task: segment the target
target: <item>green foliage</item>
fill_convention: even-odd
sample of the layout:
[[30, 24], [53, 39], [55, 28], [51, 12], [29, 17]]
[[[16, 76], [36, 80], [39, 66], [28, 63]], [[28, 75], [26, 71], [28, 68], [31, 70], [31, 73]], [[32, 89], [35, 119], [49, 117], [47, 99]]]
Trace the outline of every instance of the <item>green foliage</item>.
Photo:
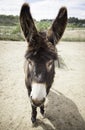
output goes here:
[[8, 40], [19, 41], [24, 40], [21, 34], [20, 27], [21, 26], [17, 25], [15, 26], [0, 26], [0, 40]]
[[12, 34], [15, 34], [20, 33], [21, 29], [20, 30], [20, 25], [17, 25], [17, 27], [16, 25], [12, 31]]
[[50, 27], [52, 22], [48, 21], [39, 21], [41, 22], [36, 22], [36, 26], [38, 30], [38, 31], [42, 31], [46, 30]]
[[72, 17], [71, 16], [68, 20], [68, 23], [78, 23], [78, 18]]
[[[24, 40], [22, 35], [21, 32], [20, 26], [19, 23], [19, 18], [20, 17], [16, 16], [8, 15], [10, 16], [0, 15], [0, 40], [16, 40], [21, 41], [19, 40]], [[74, 18], [69, 18], [68, 21], [67, 27], [65, 32], [62, 38], [63, 41], [85, 41], [85, 35], [84, 37], [85, 31], [85, 19], [83, 20], [76, 18], [72, 17]], [[52, 21], [54, 20], [42, 19], [44, 20], [39, 21], [41, 22], [34, 20], [37, 28], [39, 30], [37, 31], [42, 31], [47, 30], [50, 26], [51, 28]]]
[[79, 19], [74, 17], [70, 17], [68, 20], [68, 27], [74, 27], [72, 28], [77, 27], [85, 27], [85, 19]]
[[18, 24], [18, 16], [9, 15], [9, 16], [4, 15], [0, 15], [0, 26], [13, 26]]

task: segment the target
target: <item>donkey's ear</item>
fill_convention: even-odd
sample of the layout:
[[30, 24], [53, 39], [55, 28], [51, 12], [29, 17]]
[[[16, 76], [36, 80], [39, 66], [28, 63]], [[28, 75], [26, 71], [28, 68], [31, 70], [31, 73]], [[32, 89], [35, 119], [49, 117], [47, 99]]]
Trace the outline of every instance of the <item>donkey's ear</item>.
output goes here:
[[59, 12], [56, 18], [53, 23], [51, 28], [48, 30], [48, 35], [47, 33], [49, 41], [51, 41], [54, 45], [58, 43], [58, 42], [61, 38], [63, 34], [66, 27], [67, 21], [67, 9], [65, 7], [61, 7], [63, 8], [60, 8]]
[[37, 32], [37, 30], [34, 24], [34, 22], [30, 12], [30, 8], [28, 4], [26, 3], [24, 3], [21, 8], [20, 17], [20, 24], [25, 37], [28, 42], [30, 42], [31, 38], [32, 40], [33, 34], [34, 36]]

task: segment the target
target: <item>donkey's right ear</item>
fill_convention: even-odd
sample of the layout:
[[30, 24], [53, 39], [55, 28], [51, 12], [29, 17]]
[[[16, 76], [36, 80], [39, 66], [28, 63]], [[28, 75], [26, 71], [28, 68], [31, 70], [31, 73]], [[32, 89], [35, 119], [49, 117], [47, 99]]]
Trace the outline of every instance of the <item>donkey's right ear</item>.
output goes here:
[[28, 42], [30, 42], [31, 38], [32, 40], [33, 34], [34, 36], [37, 32], [37, 29], [36, 28], [32, 17], [30, 12], [30, 8], [28, 4], [26, 3], [24, 3], [21, 8], [20, 17], [20, 24], [25, 37]]
[[48, 36], [49, 41], [51, 41], [55, 46], [61, 38], [65, 30], [67, 23], [67, 8], [65, 7], [61, 7], [63, 8], [60, 8], [59, 12], [53, 23], [51, 27], [48, 31], [47, 38]]

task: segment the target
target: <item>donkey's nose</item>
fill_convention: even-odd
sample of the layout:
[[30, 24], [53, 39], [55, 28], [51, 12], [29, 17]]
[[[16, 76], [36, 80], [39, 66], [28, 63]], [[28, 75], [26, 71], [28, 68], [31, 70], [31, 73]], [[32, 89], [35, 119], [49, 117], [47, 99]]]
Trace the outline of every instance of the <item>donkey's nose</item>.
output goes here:
[[33, 105], [37, 106], [37, 107], [42, 105], [45, 101], [45, 98], [44, 98], [41, 100], [36, 99], [32, 99], [32, 98], [31, 96], [31, 101]]
[[39, 74], [37, 74], [34, 78], [36, 82], [40, 83], [44, 83], [45, 81], [45, 75]]

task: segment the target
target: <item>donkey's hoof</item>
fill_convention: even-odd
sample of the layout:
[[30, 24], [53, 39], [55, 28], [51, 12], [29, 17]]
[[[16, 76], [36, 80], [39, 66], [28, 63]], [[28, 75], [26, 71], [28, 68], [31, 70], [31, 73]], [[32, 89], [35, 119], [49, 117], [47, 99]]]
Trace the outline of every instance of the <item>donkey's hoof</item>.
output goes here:
[[36, 118], [31, 117], [32, 124], [35, 124], [36, 122]]
[[37, 122], [35, 122], [33, 123], [32, 121], [32, 127], [37, 127]]
[[38, 125], [36, 120], [32, 120], [32, 127], [37, 127]]

